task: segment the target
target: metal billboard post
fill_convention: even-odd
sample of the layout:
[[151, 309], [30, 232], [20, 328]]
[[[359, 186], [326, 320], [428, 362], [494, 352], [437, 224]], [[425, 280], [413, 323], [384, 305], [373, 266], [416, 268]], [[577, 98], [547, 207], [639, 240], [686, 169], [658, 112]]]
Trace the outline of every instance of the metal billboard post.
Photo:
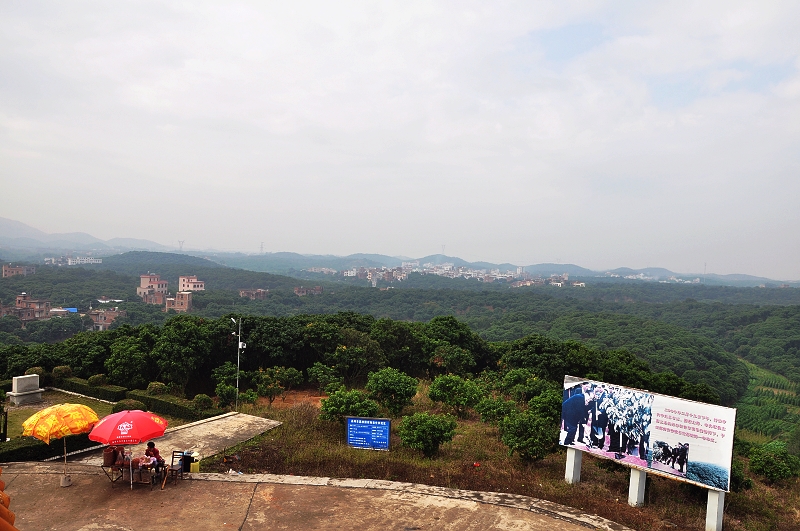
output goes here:
[[644, 499], [647, 473], [642, 470], [632, 468], [630, 472], [630, 481], [629, 488], [628, 503], [630, 506], [637, 507], [644, 505]]
[[705, 531], [722, 531], [724, 507], [725, 492], [716, 490], [708, 489], [708, 496]]
[[570, 484], [575, 484], [580, 482], [582, 459], [583, 452], [573, 448], [567, 448], [567, 456], [565, 476], [565, 481]]

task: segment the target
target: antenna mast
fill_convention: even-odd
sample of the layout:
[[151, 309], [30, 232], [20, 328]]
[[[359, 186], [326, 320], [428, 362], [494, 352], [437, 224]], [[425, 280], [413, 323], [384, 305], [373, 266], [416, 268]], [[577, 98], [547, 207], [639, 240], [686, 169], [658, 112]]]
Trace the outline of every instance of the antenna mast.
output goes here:
[[178, 241], [179, 245], [179, 252], [182, 252], [183, 245], [185, 240], [180, 240]]

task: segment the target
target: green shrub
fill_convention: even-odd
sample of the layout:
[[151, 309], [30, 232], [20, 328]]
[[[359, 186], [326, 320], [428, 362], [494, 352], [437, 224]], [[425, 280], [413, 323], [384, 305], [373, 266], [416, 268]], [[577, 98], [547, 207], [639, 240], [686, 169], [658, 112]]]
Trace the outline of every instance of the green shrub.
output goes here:
[[92, 387], [104, 386], [108, 384], [108, 380], [105, 374], [95, 374], [97, 375], [90, 376], [87, 381], [88, 385]]
[[6, 391], [2, 389], [0, 389], [0, 403], [1, 403], [5, 402], [6, 398]]
[[410, 405], [417, 391], [418, 380], [394, 368], [388, 367], [375, 372], [369, 373], [366, 389], [369, 393], [369, 397], [377, 402], [388, 410], [392, 417], [397, 417], [406, 406]]
[[227, 407], [235, 403], [236, 395], [237, 392], [234, 386], [223, 383], [219, 383], [216, 387], [215, 392], [217, 396], [218, 400], [218, 407], [222, 408]]
[[559, 426], [551, 420], [540, 416], [529, 410], [521, 412], [514, 412], [502, 419], [499, 423], [501, 441], [509, 448], [510, 454], [518, 453], [523, 461], [532, 461], [539, 460], [555, 450], [558, 444]]
[[335, 421], [344, 423], [345, 417], [349, 416], [362, 417], [375, 417], [378, 412], [378, 404], [366, 396], [363, 392], [356, 390], [348, 391], [344, 389], [340, 389], [322, 401], [320, 418], [324, 420]]
[[216, 409], [205, 410], [201, 412], [196, 409], [192, 400], [181, 398], [171, 395], [150, 396], [145, 390], [136, 390], [127, 392], [128, 397], [142, 402], [147, 405], [149, 411], [156, 413], [175, 417], [188, 420], [198, 420], [220, 414], [223, 411]]
[[417, 413], [410, 416], [403, 417], [399, 430], [399, 435], [403, 444], [413, 449], [421, 450], [426, 457], [432, 457], [437, 454], [441, 445], [453, 439], [457, 425], [456, 419], [450, 415], [435, 415], [427, 413]]
[[452, 375], [444, 375], [436, 378], [432, 383], [429, 389], [429, 397], [431, 400], [441, 402], [453, 408], [459, 417], [464, 418], [468, 409], [474, 407], [480, 401], [483, 396], [483, 392], [477, 384], [471, 380], [466, 380], [458, 376]]
[[517, 410], [516, 403], [512, 400], [506, 400], [501, 397], [494, 398], [492, 397], [484, 397], [476, 406], [476, 410], [480, 415], [481, 421], [493, 425], [497, 425], [500, 420], [513, 412]]
[[47, 373], [46, 372], [43, 367], [39, 366], [35, 366], [37, 367], [32, 367], [28, 369], [24, 372], [24, 375], [29, 375], [36, 374], [40, 376], [40, 377]]
[[773, 441], [758, 448], [753, 448], [750, 453], [750, 470], [755, 473], [763, 476], [769, 481], [774, 482], [790, 478], [800, 474], [800, 458], [788, 453], [786, 443], [782, 441]]
[[116, 413], [121, 411], [130, 410], [135, 410], [148, 411], [146, 404], [140, 401], [132, 399], [123, 399], [116, 403], [112, 407], [112, 413]]
[[13, 389], [13, 380], [1, 380], [0, 383], [0, 389], [1, 389], [6, 392], [11, 392]]
[[[48, 445], [37, 439], [30, 437], [19, 437], [0, 444], [0, 462], [41, 461], [52, 457], [63, 456], [64, 450], [64, 443], [60, 441]], [[64, 438], [68, 452], [75, 451], [97, 446], [97, 442], [88, 439], [88, 434], [80, 434], [78, 435], [72, 435]]]
[[147, 387], [147, 394], [154, 396], [164, 395], [168, 393], [168, 386], [161, 382], [154, 381], [149, 383]]
[[242, 403], [255, 404], [258, 399], [258, 393], [251, 389], [239, 393], [239, 402]]
[[56, 383], [60, 383], [63, 379], [67, 378], [72, 377], [72, 369], [68, 366], [65, 365], [61, 366], [57, 366], [53, 368], [52, 375], [53, 379]]
[[114, 385], [94, 386], [90, 386], [86, 380], [74, 377], [70, 377], [62, 380], [59, 384], [59, 388], [69, 391], [104, 400], [111, 402], [117, 402], [122, 399], [126, 398], [127, 389], [123, 387]]
[[309, 382], [317, 382], [319, 385], [320, 392], [324, 391], [330, 394], [328, 390], [335, 383], [337, 391], [343, 384], [343, 379], [336, 372], [334, 368], [325, 365], [319, 362], [315, 362], [314, 365], [307, 370]]
[[214, 404], [212, 398], [205, 394], [196, 394], [193, 400], [193, 405], [196, 410], [201, 411], [207, 410], [212, 408]]

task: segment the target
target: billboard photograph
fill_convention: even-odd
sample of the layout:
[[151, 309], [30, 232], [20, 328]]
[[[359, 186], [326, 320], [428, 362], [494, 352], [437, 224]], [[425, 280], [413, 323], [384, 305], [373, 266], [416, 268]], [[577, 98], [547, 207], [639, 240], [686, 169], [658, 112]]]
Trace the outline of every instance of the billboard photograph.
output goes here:
[[605, 383], [566, 376], [564, 383], [560, 437], [559, 443], [603, 458], [615, 460], [621, 464], [718, 490], [728, 491], [733, 447], [733, 436], [736, 409], [732, 409]]

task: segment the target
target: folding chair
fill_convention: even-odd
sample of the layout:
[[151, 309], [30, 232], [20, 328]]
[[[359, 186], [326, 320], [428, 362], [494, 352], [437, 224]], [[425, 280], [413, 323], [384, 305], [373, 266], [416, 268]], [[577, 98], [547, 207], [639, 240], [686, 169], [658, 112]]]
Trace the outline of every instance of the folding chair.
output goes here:
[[161, 488], [163, 490], [169, 477], [173, 477], [173, 483], [177, 484], [178, 477], [183, 480], [183, 461], [184, 455], [183, 451], [176, 451], [172, 450], [171, 464], [166, 468]]

